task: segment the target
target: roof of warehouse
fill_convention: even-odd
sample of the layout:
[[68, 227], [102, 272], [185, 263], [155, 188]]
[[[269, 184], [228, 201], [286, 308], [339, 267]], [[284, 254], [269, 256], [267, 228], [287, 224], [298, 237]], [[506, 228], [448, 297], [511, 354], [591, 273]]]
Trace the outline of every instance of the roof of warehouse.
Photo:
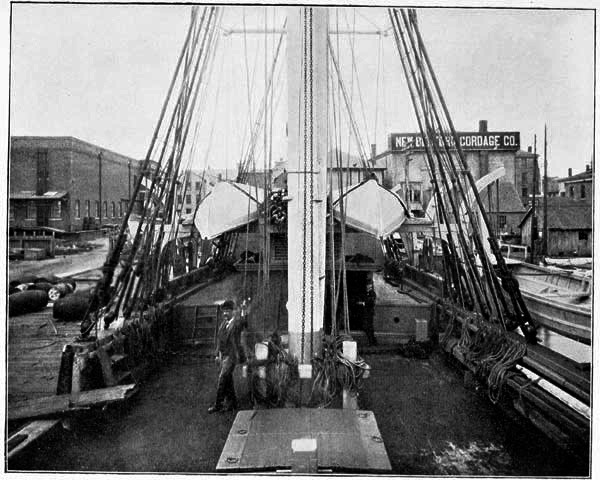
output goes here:
[[[498, 184], [499, 212], [514, 213], [522, 213], [526, 210], [522, 203], [516, 190], [511, 183], [500, 181]], [[481, 192], [479, 192], [487, 212], [496, 212], [496, 201], [497, 197], [496, 192], [496, 188], [493, 183], [489, 188], [489, 196], [487, 189]]]
[[592, 180], [593, 178], [593, 171], [586, 171], [574, 175], [561, 178], [560, 178], [556, 181], [566, 183], [575, 181], [588, 180]]
[[22, 191], [18, 192], [10, 192], [10, 199], [17, 200], [54, 200], [62, 198], [68, 195], [68, 191], [48, 191], [41, 195], [36, 195], [35, 192], [29, 191]]
[[[547, 199], [548, 205], [547, 213], [548, 223], [548, 228], [558, 230], [582, 230], [591, 229], [593, 217], [592, 212], [592, 205], [586, 202], [578, 201], [565, 197], [551, 197]], [[522, 226], [531, 213], [531, 207], [521, 221], [519, 227], [523, 227]], [[538, 217], [543, 214], [541, 207], [538, 211]]]

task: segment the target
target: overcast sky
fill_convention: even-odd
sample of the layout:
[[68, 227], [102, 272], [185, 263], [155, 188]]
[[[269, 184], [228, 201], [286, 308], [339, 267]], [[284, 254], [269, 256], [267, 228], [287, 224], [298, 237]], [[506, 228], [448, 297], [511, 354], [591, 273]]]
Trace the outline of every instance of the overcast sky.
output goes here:
[[[11, 96], [10, 123], [12, 135], [57, 135], [73, 136], [135, 158], [144, 157], [189, 22], [190, 6], [12, 4]], [[549, 128], [549, 175], [565, 176], [569, 167], [581, 172], [591, 160], [593, 140], [594, 20], [592, 11], [467, 9], [418, 9], [420, 27], [457, 130], [477, 131], [479, 120], [486, 119], [490, 131], [520, 131], [522, 148], [532, 145], [534, 132], [538, 134], [538, 152], [542, 153], [544, 122]], [[205, 99], [194, 167], [202, 170], [206, 159], [213, 168], [233, 167], [238, 162], [248, 127], [248, 86], [245, 79], [249, 76], [253, 117], [263, 92], [265, 60], [270, 64], [277, 35], [268, 35], [265, 58], [265, 35], [222, 35]], [[353, 98], [353, 108], [364, 142], [376, 143], [379, 153], [386, 148], [388, 133], [418, 131], [392, 36], [344, 35], [339, 37], [340, 61], [348, 90]], [[221, 29], [257, 27], [279, 28], [285, 17], [285, 7], [264, 8], [250, 7], [225, 7]], [[390, 26], [385, 8], [344, 8], [330, 11], [330, 28], [365, 30], [386, 29]], [[280, 98], [273, 121], [273, 158], [285, 157], [286, 78], [280, 76], [274, 96]], [[211, 145], [208, 137], [214, 123], [214, 137]], [[354, 65], [350, 44], [354, 38]]]

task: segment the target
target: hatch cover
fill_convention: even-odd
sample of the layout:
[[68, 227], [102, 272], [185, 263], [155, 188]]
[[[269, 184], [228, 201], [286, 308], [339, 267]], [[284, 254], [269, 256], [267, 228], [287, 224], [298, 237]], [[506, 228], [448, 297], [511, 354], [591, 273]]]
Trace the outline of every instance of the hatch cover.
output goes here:
[[374, 415], [371, 411], [358, 410], [293, 408], [283, 409], [248, 410], [238, 412], [215, 470], [223, 472], [261, 471], [291, 468], [292, 452], [291, 448], [292, 440], [300, 438], [313, 438], [317, 440], [317, 461], [319, 469], [330, 469], [334, 471], [387, 472], [392, 469]]

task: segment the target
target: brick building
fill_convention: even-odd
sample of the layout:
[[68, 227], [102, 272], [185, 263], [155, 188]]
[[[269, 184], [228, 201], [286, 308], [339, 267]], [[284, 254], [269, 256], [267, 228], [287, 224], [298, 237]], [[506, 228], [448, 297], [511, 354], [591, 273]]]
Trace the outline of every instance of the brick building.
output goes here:
[[195, 213], [197, 206], [212, 188], [207, 175], [193, 170], [185, 171], [186, 182], [178, 185], [177, 192], [177, 200], [176, 205], [183, 215], [189, 216]]
[[[346, 187], [357, 184], [369, 177], [359, 157], [336, 149], [328, 152], [327, 160], [329, 165], [327, 166], [328, 174], [326, 185], [328, 191], [330, 187], [330, 180], [329, 175], [331, 175], [331, 187], [334, 193], [335, 198], [339, 193], [340, 178]], [[286, 162], [280, 161], [275, 167], [279, 169], [274, 171], [272, 176], [274, 188], [287, 188], [287, 177]], [[374, 166], [370, 164], [370, 174], [375, 177], [380, 184], [384, 183], [386, 167], [381, 165]], [[264, 176], [263, 172], [257, 172], [260, 177]], [[341, 169], [338, 164], [341, 160]], [[258, 184], [262, 189], [262, 183]], [[253, 184], [250, 180], [248, 183]]]
[[102, 225], [119, 223], [124, 216], [134, 184], [134, 178], [139, 165], [139, 161], [72, 137], [40, 137], [21, 136], [11, 137], [9, 174], [9, 225], [12, 230], [48, 227], [67, 232], [97, 228]]
[[[500, 167], [505, 167], [505, 174], [501, 181], [512, 185], [523, 206], [528, 205], [528, 198], [533, 189], [533, 174], [536, 155], [530, 151], [520, 151], [520, 132], [488, 132], [487, 121], [481, 120], [477, 132], [457, 132], [469, 169], [476, 180]], [[389, 134], [388, 150], [373, 157], [374, 164], [386, 168], [385, 183], [389, 183], [400, 196], [408, 200], [410, 210], [417, 216], [423, 214], [433, 194], [428, 171], [425, 147], [420, 133]], [[439, 138], [440, 146], [443, 146], [443, 140]], [[535, 191], [539, 192], [539, 180]], [[453, 139], [446, 140], [452, 145]], [[539, 178], [539, 164], [537, 178]]]
[[586, 165], [586, 171], [573, 175], [571, 167], [568, 170], [568, 176], [556, 180], [559, 186], [559, 195], [565, 197], [575, 200], [582, 201], [592, 204], [593, 182], [594, 173], [591, 164]]

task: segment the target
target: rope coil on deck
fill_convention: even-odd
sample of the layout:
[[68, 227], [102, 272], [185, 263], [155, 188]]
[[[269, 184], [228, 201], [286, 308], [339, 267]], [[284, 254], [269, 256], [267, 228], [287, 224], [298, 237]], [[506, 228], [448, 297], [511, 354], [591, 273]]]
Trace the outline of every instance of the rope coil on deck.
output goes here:
[[[456, 347], [462, 352], [467, 363], [473, 365], [477, 376], [485, 379], [488, 390], [488, 396], [494, 404], [498, 402], [506, 379], [515, 372], [510, 372], [525, 355], [528, 347], [524, 341], [510, 339], [499, 325], [491, 325], [487, 322], [479, 321], [473, 317], [469, 317], [463, 323], [461, 335]], [[473, 333], [469, 327], [473, 322], [477, 322], [477, 331]]]

